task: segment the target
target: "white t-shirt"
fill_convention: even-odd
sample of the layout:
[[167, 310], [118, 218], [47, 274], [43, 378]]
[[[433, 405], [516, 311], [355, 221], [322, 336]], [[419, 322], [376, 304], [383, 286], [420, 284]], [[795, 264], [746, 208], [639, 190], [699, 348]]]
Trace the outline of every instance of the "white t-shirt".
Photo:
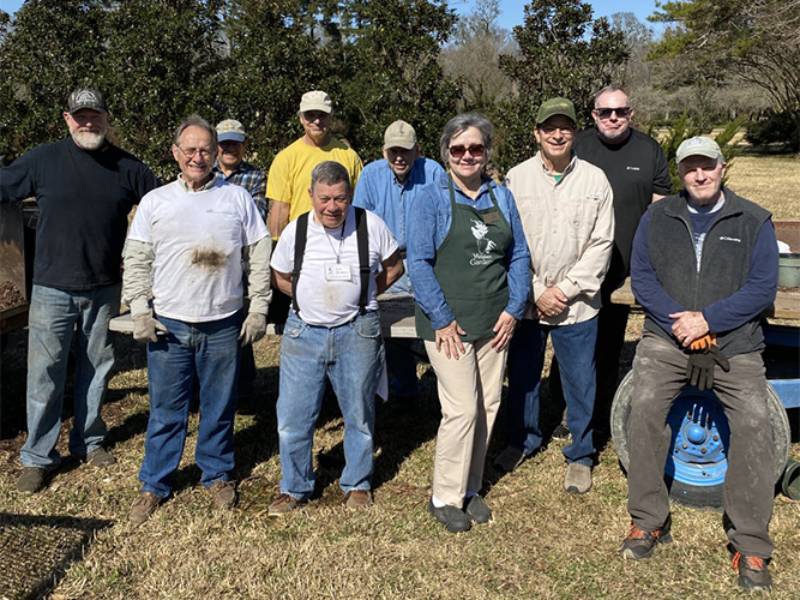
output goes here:
[[[309, 213], [306, 248], [297, 286], [297, 299], [302, 319], [312, 325], [332, 327], [348, 322], [359, 313], [360, 284], [359, 267], [354, 207], [350, 206], [343, 227], [328, 230], [316, 221], [313, 211]], [[378, 310], [375, 276], [382, 270], [380, 264], [391, 256], [399, 247], [385, 223], [376, 214], [366, 211], [367, 222], [370, 270], [367, 310]], [[282, 273], [291, 274], [294, 267], [294, 248], [297, 223], [296, 219], [287, 225], [274, 249], [271, 260], [271, 268]]]
[[142, 197], [127, 238], [152, 244], [155, 256], [153, 266], [153, 305], [157, 315], [189, 322], [203, 322], [221, 319], [233, 314], [243, 306], [242, 267], [242, 248], [255, 243], [269, 234], [250, 194], [241, 187], [218, 179], [215, 186], [199, 192], [187, 192], [177, 180], [152, 191]]

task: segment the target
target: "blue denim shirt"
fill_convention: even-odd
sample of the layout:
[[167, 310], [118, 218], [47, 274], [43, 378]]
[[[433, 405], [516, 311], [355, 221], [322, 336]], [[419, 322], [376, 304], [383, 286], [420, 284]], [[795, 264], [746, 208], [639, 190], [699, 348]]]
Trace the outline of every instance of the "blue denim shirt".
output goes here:
[[354, 194], [353, 205], [372, 211], [382, 218], [393, 234], [401, 250], [405, 250], [407, 245], [407, 226], [411, 203], [424, 186], [435, 181], [445, 171], [438, 163], [430, 159], [419, 157], [414, 163], [410, 172], [402, 184], [398, 182], [388, 162], [384, 159], [372, 162], [364, 168], [358, 180]]
[[[415, 198], [410, 215], [408, 235], [407, 262], [416, 300], [422, 310], [430, 319], [434, 330], [444, 327], [456, 319], [434, 274], [433, 268], [437, 251], [448, 234], [452, 220], [447, 174], [441, 174], [435, 182], [424, 187]], [[523, 317], [530, 291], [532, 278], [530, 255], [520, 218], [512, 193], [505, 187], [487, 179], [483, 184], [476, 199], [472, 200], [454, 185], [456, 202], [482, 210], [492, 208], [492, 201], [488, 191], [493, 191], [501, 211], [511, 227], [513, 242], [507, 252], [509, 299], [505, 311], [517, 319]]]

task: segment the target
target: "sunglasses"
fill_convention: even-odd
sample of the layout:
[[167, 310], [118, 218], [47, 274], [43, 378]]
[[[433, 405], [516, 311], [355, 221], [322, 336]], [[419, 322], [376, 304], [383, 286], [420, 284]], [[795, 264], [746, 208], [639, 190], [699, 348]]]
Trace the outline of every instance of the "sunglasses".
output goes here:
[[475, 144], [467, 147], [463, 145], [454, 145], [449, 147], [448, 150], [450, 156], [456, 159], [461, 159], [467, 152], [474, 158], [480, 158], [484, 156], [485, 152], [485, 146], [481, 144]]
[[633, 110], [629, 107], [621, 107], [619, 108], [595, 108], [594, 111], [597, 116], [602, 119], [606, 119], [610, 118], [615, 112], [618, 118], [628, 118]]

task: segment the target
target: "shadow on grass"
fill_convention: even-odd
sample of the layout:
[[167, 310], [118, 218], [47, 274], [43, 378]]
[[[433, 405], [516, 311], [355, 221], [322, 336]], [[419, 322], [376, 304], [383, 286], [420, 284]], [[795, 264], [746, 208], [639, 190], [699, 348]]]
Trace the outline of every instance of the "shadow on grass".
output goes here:
[[42, 598], [57, 585], [72, 562], [80, 559], [97, 531], [110, 527], [114, 523], [110, 520], [78, 518], [69, 516], [43, 515], [23, 515], [0, 512], [0, 562], [3, 566], [0, 576], [0, 598]]

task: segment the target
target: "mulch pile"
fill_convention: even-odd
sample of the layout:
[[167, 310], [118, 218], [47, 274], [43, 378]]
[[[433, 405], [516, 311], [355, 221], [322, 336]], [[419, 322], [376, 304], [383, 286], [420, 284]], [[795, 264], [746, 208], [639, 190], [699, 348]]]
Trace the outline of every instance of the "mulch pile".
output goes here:
[[111, 525], [111, 521], [58, 516], [19, 515], [0, 512], [0, 598], [12, 598], [17, 599], [41, 597], [58, 582], [72, 561], [80, 559], [85, 548], [92, 539], [95, 532]]

